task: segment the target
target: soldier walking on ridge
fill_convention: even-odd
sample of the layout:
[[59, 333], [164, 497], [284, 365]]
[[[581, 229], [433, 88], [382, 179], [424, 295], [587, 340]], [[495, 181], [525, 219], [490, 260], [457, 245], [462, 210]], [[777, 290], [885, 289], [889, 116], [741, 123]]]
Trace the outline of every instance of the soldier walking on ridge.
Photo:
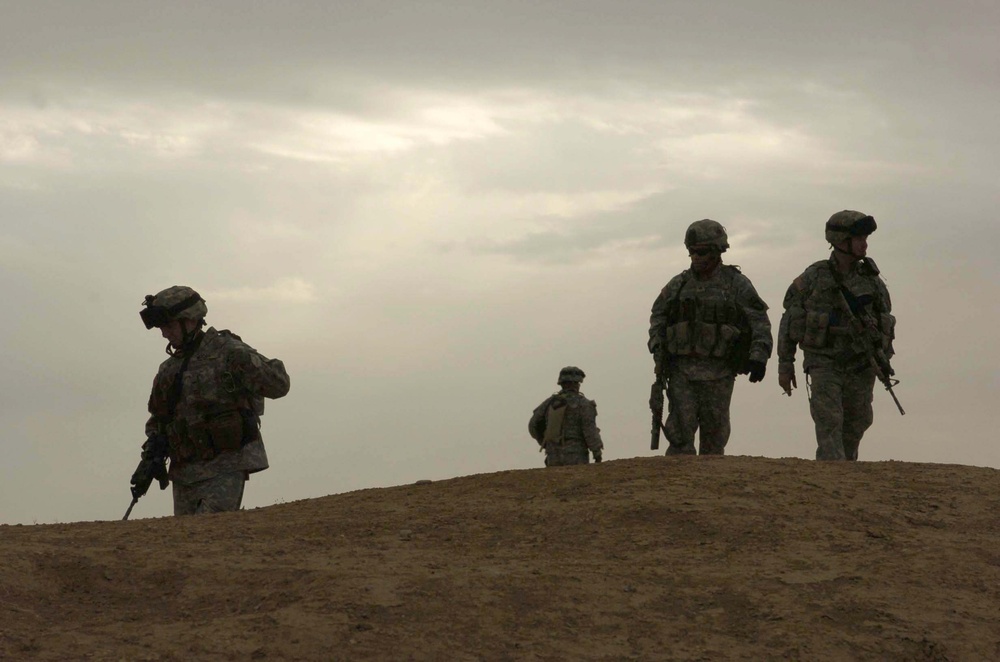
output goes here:
[[161, 364], [153, 383], [141, 461], [132, 478], [133, 505], [146, 491], [155, 477], [163, 489], [172, 482], [175, 516], [239, 510], [249, 474], [269, 468], [260, 430], [260, 417], [264, 410], [264, 398], [281, 398], [289, 391], [290, 380], [281, 361], [264, 357], [228, 330], [204, 329], [207, 303], [190, 287], [175, 286], [146, 297], [140, 315], [147, 329], [158, 328], [167, 342], [168, 359]]
[[[723, 264], [721, 256], [730, 246], [725, 228], [714, 220], [704, 219], [691, 224], [686, 232], [684, 241], [691, 259], [691, 267], [671, 279], [654, 302], [651, 312], [648, 347], [654, 358], [655, 380], [649, 402], [654, 416], [652, 449], [658, 448], [660, 427], [664, 429], [669, 445], [665, 454], [695, 454], [695, 434], [699, 432], [699, 453], [723, 455], [730, 436], [730, 406], [736, 374], [749, 374], [749, 381], [755, 383], [763, 379], [772, 348], [771, 328], [765, 302], [760, 298], [750, 280], [735, 266]], [[669, 411], [666, 423], [661, 425], [665, 389]]]
[[586, 398], [579, 390], [585, 374], [579, 367], [569, 366], [561, 370], [557, 381], [562, 390], [548, 398], [535, 408], [528, 424], [529, 433], [545, 453], [545, 463], [547, 467], [590, 463], [589, 453], [593, 453], [594, 461], [598, 463], [602, 461], [603, 443], [596, 422], [597, 411], [595, 402]]
[[877, 228], [874, 217], [857, 211], [846, 210], [834, 213], [826, 223], [825, 237], [834, 249], [829, 258], [813, 263], [787, 289], [778, 335], [778, 380], [783, 391], [790, 396], [797, 386], [794, 365], [797, 345], [802, 347], [811, 415], [814, 421], [817, 441], [816, 460], [857, 460], [860, 441], [873, 421], [873, 387], [877, 376], [891, 391], [893, 371], [888, 363], [894, 352], [895, 323], [888, 291], [874, 262], [867, 255], [868, 238]]

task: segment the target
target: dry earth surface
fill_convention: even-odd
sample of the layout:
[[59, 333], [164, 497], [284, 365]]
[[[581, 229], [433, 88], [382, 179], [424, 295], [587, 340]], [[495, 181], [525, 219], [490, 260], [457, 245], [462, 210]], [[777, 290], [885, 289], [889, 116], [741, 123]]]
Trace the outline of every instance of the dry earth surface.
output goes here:
[[[0, 659], [12, 660], [1000, 660], [1000, 471], [982, 468], [893, 462], [848, 464], [745, 457], [657, 457], [567, 468], [514, 471], [349, 493], [247, 511], [200, 517], [0, 527]], [[146, 499], [168, 497], [154, 489]]]

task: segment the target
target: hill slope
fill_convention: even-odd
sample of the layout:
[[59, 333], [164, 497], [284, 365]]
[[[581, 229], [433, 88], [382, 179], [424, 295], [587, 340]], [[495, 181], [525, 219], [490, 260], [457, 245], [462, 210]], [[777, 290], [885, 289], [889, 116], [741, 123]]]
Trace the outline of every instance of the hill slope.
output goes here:
[[426, 484], [362, 491], [248, 511], [193, 518], [0, 527], [0, 659], [190, 660], [195, 659], [722, 660], [801, 659], [916, 660], [1000, 659], [1000, 474], [993, 469], [900, 463], [820, 463], [791, 459], [686, 457], [633, 459], [588, 466], [479, 475]]

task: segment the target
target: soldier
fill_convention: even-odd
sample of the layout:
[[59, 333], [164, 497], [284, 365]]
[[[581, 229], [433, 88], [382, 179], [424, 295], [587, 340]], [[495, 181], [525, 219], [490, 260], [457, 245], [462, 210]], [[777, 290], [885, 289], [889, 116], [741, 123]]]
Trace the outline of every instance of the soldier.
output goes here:
[[876, 368], [871, 359], [871, 348], [863, 344], [874, 339], [887, 362], [892, 355], [895, 323], [888, 291], [874, 262], [866, 256], [868, 238], [877, 228], [874, 217], [857, 211], [845, 210], [833, 214], [826, 224], [825, 235], [833, 250], [829, 258], [812, 264], [788, 287], [778, 334], [778, 380], [783, 391], [790, 396], [797, 386], [794, 365], [796, 346], [801, 344], [811, 415], [814, 421], [817, 441], [816, 460], [857, 460], [860, 440], [873, 421], [872, 402]]
[[264, 410], [264, 398], [280, 398], [287, 394], [290, 385], [289, 378], [281, 361], [264, 357], [228, 330], [205, 329], [206, 302], [191, 287], [175, 286], [146, 297], [140, 315], [147, 329], [157, 327], [168, 342], [166, 350], [170, 357], [161, 364], [154, 380], [148, 406], [150, 417], [146, 425], [147, 440], [143, 446], [143, 459], [132, 479], [134, 499], [141, 497], [150, 484], [148, 474], [143, 486], [143, 464], [159, 452], [153, 449], [165, 447], [159, 454], [169, 456], [169, 471], [158, 470], [161, 487], [165, 489], [168, 478], [173, 486], [174, 515], [180, 515], [239, 510], [249, 474], [268, 469], [268, 461], [260, 433], [260, 417]]
[[596, 422], [596, 402], [588, 399], [579, 390], [585, 374], [579, 367], [569, 366], [561, 369], [557, 382], [562, 390], [548, 398], [535, 408], [528, 424], [529, 434], [538, 442], [540, 449], [545, 451], [545, 463], [546, 467], [580, 464], [588, 464], [590, 460], [589, 452], [593, 453], [594, 461], [599, 464], [602, 460], [603, 443]]
[[[750, 280], [735, 266], [723, 264], [721, 256], [729, 247], [726, 229], [714, 220], [704, 219], [690, 224], [684, 240], [691, 259], [691, 267], [669, 281], [652, 306], [648, 347], [654, 358], [654, 369], [657, 377], [650, 403], [659, 429], [665, 383], [669, 412], [663, 428], [669, 443], [666, 454], [695, 454], [695, 435], [700, 429], [698, 453], [723, 455], [730, 435], [730, 406], [736, 374], [749, 374], [749, 381], [755, 383], [763, 379], [772, 348], [772, 339], [766, 304], [758, 295]], [[657, 428], [653, 448], [659, 447]]]

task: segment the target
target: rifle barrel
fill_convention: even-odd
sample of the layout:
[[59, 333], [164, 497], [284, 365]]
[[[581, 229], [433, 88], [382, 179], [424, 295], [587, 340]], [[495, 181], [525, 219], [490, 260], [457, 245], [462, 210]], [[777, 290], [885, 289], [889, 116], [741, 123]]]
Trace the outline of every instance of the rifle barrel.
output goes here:
[[138, 501], [138, 497], [133, 497], [133, 498], [123, 518], [122, 517], [123, 521], [127, 521], [133, 508]]
[[890, 385], [886, 385], [886, 390], [888, 391], [901, 415], [905, 415], [905, 412], [901, 405], [901, 404], [897, 397], [894, 393]]

